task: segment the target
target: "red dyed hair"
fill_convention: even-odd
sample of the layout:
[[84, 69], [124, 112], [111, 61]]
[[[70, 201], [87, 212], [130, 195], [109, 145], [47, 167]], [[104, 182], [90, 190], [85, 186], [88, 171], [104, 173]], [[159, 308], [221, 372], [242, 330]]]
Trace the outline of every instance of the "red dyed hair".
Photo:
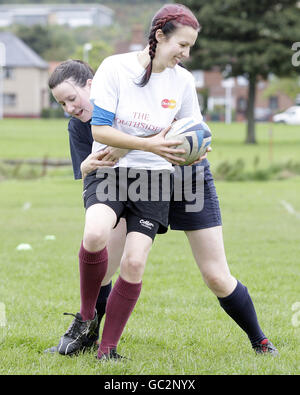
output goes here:
[[150, 62], [146, 69], [142, 79], [138, 86], [144, 87], [147, 84], [151, 76], [152, 70], [152, 63], [155, 56], [156, 51], [157, 41], [155, 36], [157, 30], [161, 29], [163, 33], [167, 36], [172, 34], [176, 29], [180, 25], [189, 26], [193, 28], [199, 32], [201, 28], [199, 23], [194, 15], [189, 8], [181, 4], [166, 4], [155, 14], [152, 20], [150, 33], [148, 38], [149, 48]]
[[166, 23], [170, 21], [174, 21], [175, 23], [193, 27], [195, 30], [199, 31], [200, 27], [199, 23], [194, 15], [190, 9], [185, 6], [181, 4], [166, 4], [155, 14], [152, 20], [151, 27], [152, 28], [158, 25], [162, 28]]

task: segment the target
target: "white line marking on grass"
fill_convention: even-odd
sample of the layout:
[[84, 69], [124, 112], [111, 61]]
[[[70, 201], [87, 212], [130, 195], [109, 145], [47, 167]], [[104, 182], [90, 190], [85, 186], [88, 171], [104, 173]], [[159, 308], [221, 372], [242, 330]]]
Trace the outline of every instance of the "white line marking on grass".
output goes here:
[[6, 313], [5, 304], [1, 302], [0, 305], [0, 327], [5, 327], [6, 325]]
[[300, 218], [300, 213], [297, 212], [291, 204], [283, 200], [282, 199], [281, 203], [288, 213], [289, 213], [296, 216], [299, 220]]
[[300, 326], [300, 302], [295, 302], [292, 306], [292, 311], [295, 311], [295, 314], [293, 314], [292, 319], [292, 324], [295, 328], [296, 327]]

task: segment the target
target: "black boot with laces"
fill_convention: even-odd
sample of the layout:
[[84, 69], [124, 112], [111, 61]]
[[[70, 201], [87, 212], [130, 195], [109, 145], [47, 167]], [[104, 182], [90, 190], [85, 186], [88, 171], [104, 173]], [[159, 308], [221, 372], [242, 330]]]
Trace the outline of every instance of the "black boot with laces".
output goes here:
[[129, 359], [117, 353], [115, 348], [113, 348], [108, 352], [110, 353], [102, 353], [101, 357], [97, 356], [97, 360], [100, 361], [117, 360], [127, 360]]
[[91, 344], [89, 339], [95, 335], [95, 331], [97, 327], [98, 321], [98, 317], [96, 312], [93, 320], [83, 321], [79, 312], [76, 315], [68, 313], [63, 313], [66, 315], [71, 315], [75, 317], [65, 334], [61, 338], [57, 348], [58, 352], [63, 355], [72, 355], [84, 350], [87, 344]]
[[263, 340], [257, 344], [256, 343], [253, 347], [256, 353], [259, 354], [269, 354], [273, 356], [277, 356], [279, 354], [277, 349], [276, 348], [268, 339], [265, 339]]

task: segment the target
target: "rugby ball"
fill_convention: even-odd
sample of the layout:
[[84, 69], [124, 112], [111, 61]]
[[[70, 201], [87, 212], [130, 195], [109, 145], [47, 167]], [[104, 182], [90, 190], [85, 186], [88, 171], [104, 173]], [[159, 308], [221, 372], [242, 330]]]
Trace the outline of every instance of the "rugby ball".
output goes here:
[[186, 117], [188, 118], [183, 118], [174, 122], [166, 135], [166, 140], [180, 140], [183, 142], [174, 148], [184, 148], [186, 152], [183, 154], [176, 154], [176, 156], [182, 157], [187, 160], [179, 165], [188, 165], [192, 163], [205, 154], [207, 148], [211, 143], [211, 132], [208, 126], [205, 122], [196, 120], [191, 117]]

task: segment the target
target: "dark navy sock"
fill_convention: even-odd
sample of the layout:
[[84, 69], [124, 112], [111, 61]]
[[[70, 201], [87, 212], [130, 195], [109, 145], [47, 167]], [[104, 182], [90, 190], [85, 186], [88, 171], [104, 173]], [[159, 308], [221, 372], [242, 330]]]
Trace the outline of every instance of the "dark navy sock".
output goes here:
[[104, 286], [101, 287], [98, 297], [96, 305], [96, 308], [98, 316], [98, 328], [97, 328], [99, 331], [100, 324], [103, 317], [105, 313], [107, 300], [112, 288], [112, 283], [111, 281], [108, 285]]
[[233, 292], [229, 296], [222, 298], [218, 298], [221, 306], [230, 317], [245, 331], [249, 338], [253, 346], [261, 341], [266, 338], [259, 325], [257, 318], [256, 312], [251, 298], [246, 287], [238, 281], [237, 285]]

